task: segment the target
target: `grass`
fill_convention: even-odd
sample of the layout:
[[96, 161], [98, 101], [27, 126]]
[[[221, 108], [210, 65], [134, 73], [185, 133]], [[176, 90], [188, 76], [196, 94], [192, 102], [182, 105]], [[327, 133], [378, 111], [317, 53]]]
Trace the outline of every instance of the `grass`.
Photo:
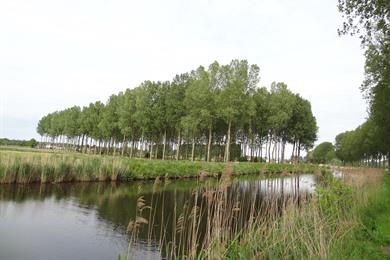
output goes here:
[[[140, 206], [150, 205], [150, 214], [140, 214], [141, 220], [137, 228], [133, 229], [136, 219], [130, 220], [132, 237], [137, 238], [137, 229], [148, 226], [151, 238], [155, 237], [159, 243], [162, 256], [169, 259], [183, 258], [187, 259], [386, 259], [381, 247], [389, 245], [389, 191], [390, 177], [380, 170], [363, 168], [350, 170], [344, 169], [342, 178], [336, 178], [328, 173], [317, 173], [318, 179], [315, 195], [307, 197], [302, 194], [290, 196], [280, 196], [280, 193], [270, 194], [258, 205], [259, 197], [242, 197], [232, 190], [230, 176], [223, 175], [217, 187], [203, 187], [196, 190], [191, 200], [186, 202], [184, 208], [177, 212], [173, 212], [173, 237], [157, 237], [152, 228], [157, 221], [163, 229], [166, 220], [155, 221], [155, 201], [144, 201]], [[130, 247], [137, 246], [134, 239]]]
[[390, 245], [390, 177], [387, 173], [383, 178], [381, 171], [369, 169], [357, 169], [344, 172], [344, 179], [337, 179], [327, 175], [321, 176], [316, 191], [316, 196], [301, 207], [296, 207], [291, 203], [286, 206], [281, 217], [270, 222], [259, 222], [255, 227], [248, 230], [244, 230], [238, 239], [226, 242], [223, 248], [223, 258], [228, 259], [356, 259], [385, 259], [390, 257], [383, 253], [382, 247]]
[[365, 207], [362, 207], [358, 213], [359, 217], [355, 228], [342, 240], [336, 245], [332, 252], [332, 258], [355, 259], [390, 259], [389, 249], [386, 255], [383, 251], [390, 247], [390, 174], [388, 173], [384, 175], [381, 183], [370, 190], [366, 199]]
[[[30, 183], [39, 182], [43, 183], [54, 182], [91, 181], [110, 181], [140, 179], [171, 178], [212, 177], [220, 176], [224, 169], [224, 163], [195, 161], [196, 162], [184, 161], [133, 159], [118, 157], [91, 155], [87, 155], [75, 153], [59, 153], [16, 150], [0, 150], [0, 183]], [[312, 165], [267, 164], [263, 163], [237, 162], [233, 164], [233, 175], [269, 173], [308, 172], [314, 172], [317, 168]]]

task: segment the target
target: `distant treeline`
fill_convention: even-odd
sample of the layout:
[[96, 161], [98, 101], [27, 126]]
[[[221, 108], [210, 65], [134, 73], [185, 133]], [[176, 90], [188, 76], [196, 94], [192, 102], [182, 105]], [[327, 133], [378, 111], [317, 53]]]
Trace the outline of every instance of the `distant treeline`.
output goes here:
[[378, 125], [374, 119], [370, 117], [367, 121], [353, 130], [344, 132], [337, 135], [335, 139], [335, 145], [329, 142], [324, 142], [315, 147], [316, 148], [308, 153], [307, 160], [314, 163], [349, 164], [362, 166], [379, 167], [385, 167], [389, 166], [389, 161], [390, 157], [389, 155], [390, 147], [384, 135], [385, 133], [382, 127]]
[[35, 139], [25, 140], [16, 140], [4, 138], [0, 138], [0, 145], [13, 146], [21, 146], [30, 147], [34, 147], [38, 145], [38, 143]]
[[361, 40], [362, 45], [365, 50], [365, 78], [361, 86], [361, 89], [369, 105], [369, 117], [367, 121], [353, 131], [349, 131], [339, 134], [336, 138], [336, 155], [345, 162], [357, 162], [366, 164], [375, 162], [384, 164], [385, 160], [390, 158], [390, 1], [362, 0], [339, 0], [338, 5], [339, 10], [345, 19], [343, 25], [339, 33], [344, 34], [356, 34]]
[[362, 165], [377, 166], [385, 166], [386, 160], [388, 160], [390, 148], [388, 143], [386, 143], [381, 127], [377, 125], [373, 119], [368, 119], [364, 124], [351, 131], [347, 131], [337, 135], [335, 147], [337, 157], [342, 161], [351, 163], [356, 162]]
[[172, 81], [160, 82], [145, 81], [139, 86], [111, 96], [105, 104], [98, 101], [82, 108], [76, 106], [44, 116], [38, 123], [37, 131], [42, 137], [43, 142], [84, 152], [93, 150], [94, 153], [105, 153], [154, 158], [170, 158], [183, 159], [182, 147], [190, 148], [186, 158], [191, 159], [202, 158], [207, 161], [214, 160], [230, 161], [238, 158], [240, 153], [231, 153], [232, 144], [242, 150], [244, 155], [250, 155], [251, 160], [266, 158], [270, 161], [285, 162], [285, 149], [287, 142], [293, 145], [292, 158], [299, 158], [300, 152], [313, 146], [317, 132], [316, 120], [312, 113], [310, 102], [298, 95], [291, 92], [284, 83], [272, 83], [270, 90], [258, 86], [259, 78], [259, 67], [244, 60], [233, 60], [230, 64], [224, 65], [214, 62], [207, 69], [201, 66], [191, 72], [176, 75]]

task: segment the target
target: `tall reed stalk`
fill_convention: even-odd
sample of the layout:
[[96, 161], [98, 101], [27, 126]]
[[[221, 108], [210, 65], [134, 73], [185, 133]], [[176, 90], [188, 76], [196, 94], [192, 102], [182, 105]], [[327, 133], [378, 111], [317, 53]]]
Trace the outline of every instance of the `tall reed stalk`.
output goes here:
[[[334, 247], [359, 224], [358, 211], [366, 205], [368, 191], [376, 186], [382, 175], [380, 171], [371, 169], [351, 170], [345, 170], [340, 178], [335, 178], [329, 173], [318, 173], [318, 184], [315, 194], [299, 193], [299, 184], [296, 188], [298, 192], [289, 193], [271, 192], [260, 199], [258, 192], [248, 195], [242, 195], [232, 184], [233, 164], [227, 164], [218, 185], [204, 186], [194, 190], [191, 198], [184, 203], [184, 208], [178, 209], [175, 205], [169, 219], [156, 220], [157, 212], [153, 206], [160, 202], [150, 202], [151, 206], [148, 223], [160, 223], [157, 229], [152, 226], [148, 228], [148, 239], [157, 238], [159, 249], [162, 257], [170, 259], [182, 258], [187, 259], [328, 259]], [[169, 222], [173, 223], [171, 233], [166, 230]], [[154, 185], [161, 185], [157, 178]]]

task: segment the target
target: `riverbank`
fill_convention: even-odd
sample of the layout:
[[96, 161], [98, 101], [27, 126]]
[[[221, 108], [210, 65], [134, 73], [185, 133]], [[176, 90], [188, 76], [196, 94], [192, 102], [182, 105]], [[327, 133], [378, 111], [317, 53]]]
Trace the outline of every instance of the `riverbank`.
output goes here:
[[[58, 153], [0, 150], [0, 183], [40, 183], [63, 182], [88, 181], [110, 181], [133, 180], [151, 179], [160, 178], [179, 178], [218, 177], [224, 172], [225, 164], [221, 162], [185, 161], [160, 160], [138, 159], [132, 159], [121, 157], [89, 155], [74, 153]], [[282, 173], [313, 172], [317, 169], [317, 166], [305, 164], [287, 164], [265, 163], [237, 162], [232, 162], [231, 175]]]
[[273, 221], [264, 223], [261, 219], [254, 226], [242, 231], [233, 239], [226, 240], [222, 237], [214, 237], [215, 246], [219, 251], [212, 251], [205, 249], [202, 253], [210, 257], [234, 259], [358, 259], [386, 259], [390, 256], [384, 252], [389, 251], [390, 241], [390, 174], [383, 174], [383, 170], [363, 168], [349, 170], [344, 169], [342, 177], [336, 178], [329, 174], [319, 175], [316, 187], [316, 195], [300, 207], [295, 207], [292, 203], [284, 205], [283, 214]]
[[358, 223], [350, 234], [346, 235], [335, 248], [333, 252], [334, 255], [342, 259], [390, 259], [390, 174], [388, 171], [381, 180], [381, 182], [368, 192], [365, 205], [358, 213], [359, 216]]

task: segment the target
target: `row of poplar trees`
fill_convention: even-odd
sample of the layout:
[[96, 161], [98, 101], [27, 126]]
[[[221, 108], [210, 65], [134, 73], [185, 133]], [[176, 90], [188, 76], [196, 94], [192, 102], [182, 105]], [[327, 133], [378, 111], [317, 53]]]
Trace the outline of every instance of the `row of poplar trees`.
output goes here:
[[336, 151], [336, 155], [342, 162], [368, 166], [385, 167], [389, 156], [389, 149], [388, 144], [380, 137], [383, 135], [382, 128], [376, 124], [375, 120], [370, 117], [367, 121], [352, 131], [343, 132], [336, 136], [336, 142], [335, 147]]
[[[37, 131], [42, 137], [43, 143], [50, 143], [59, 147], [66, 147], [83, 152], [106, 153], [120, 155], [168, 159], [196, 159], [229, 161], [245, 156], [252, 160], [285, 161], [285, 148], [288, 143], [292, 144], [291, 158], [299, 158], [300, 151], [311, 148], [316, 138], [317, 129], [316, 120], [312, 113], [310, 102], [291, 92], [284, 83], [273, 83], [270, 90], [264, 87], [258, 87], [259, 79], [259, 66], [251, 65], [245, 60], [232, 60], [229, 65], [221, 65], [217, 62], [212, 63], [207, 69], [202, 66], [188, 73], [176, 75], [172, 81], [159, 82], [145, 81], [139, 86], [111, 96], [105, 104], [98, 101], [82, 108], [76, 106], [44, 116], [38, 123]], [[239, 150], [232, 156], [232, 148]], [[183, 154], [184, 146], [187, 156]]]
[[361, 87], [362, 92], [368, 103], [368, 108], [369, 116], [366, 122], [354, 130], [342, 133], [336, 137], [336, 153], [340, 159], [346, 162], [354, 162], [372, 165], [378, 165], [385, 166], [387, 161], [387, 165], [390, 169], [390, 56], [390, 0], [338, 0], [338, 8], [344, 18], [344, 22], [342, 27], [339, 31], [340, 34], [355, 35], [359, 37], [361, 41], [361, 45], [365, 51], [365, 77]]

